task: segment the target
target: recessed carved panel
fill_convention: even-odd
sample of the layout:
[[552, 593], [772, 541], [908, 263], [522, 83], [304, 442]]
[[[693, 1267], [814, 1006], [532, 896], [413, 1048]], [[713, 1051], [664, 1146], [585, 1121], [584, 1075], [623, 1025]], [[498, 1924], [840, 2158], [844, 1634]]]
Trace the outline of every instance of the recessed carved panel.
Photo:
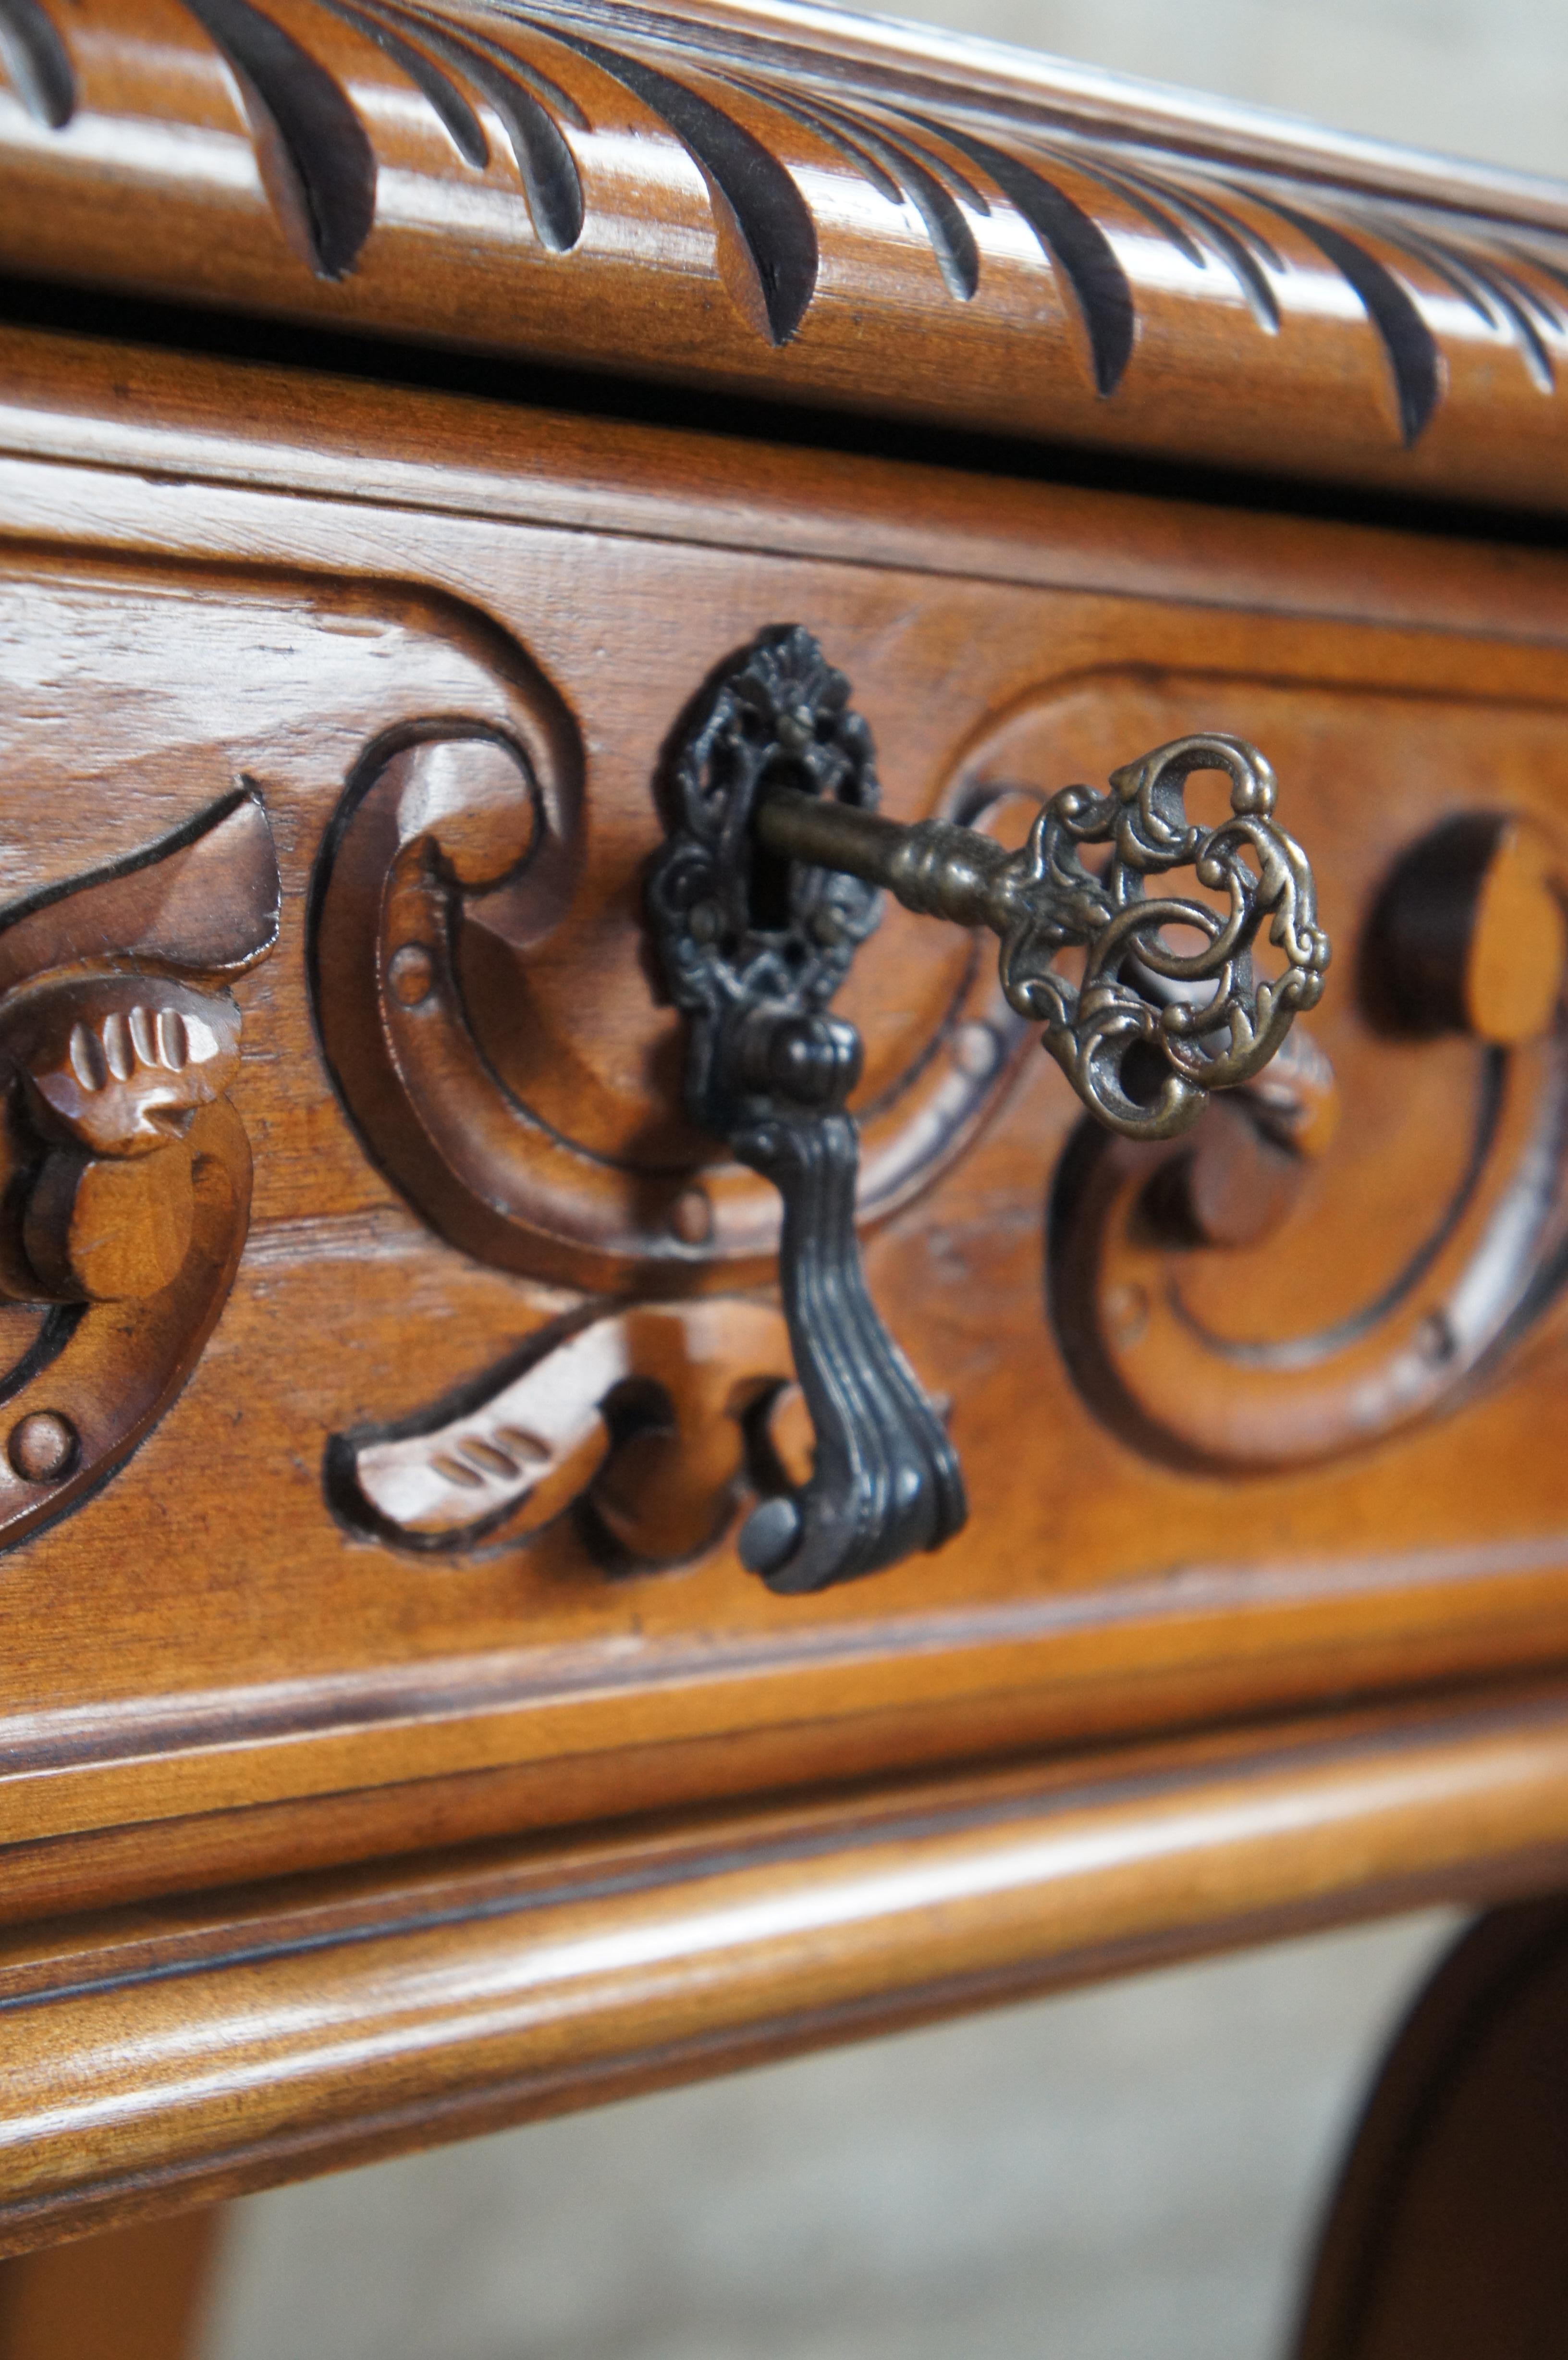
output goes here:
[[[497, 1266], [593, 1286], [678, 1288], [768, 1273], [780, 1229], [777, 1193], [691, 1124], [681, 1103], [679, 1030], [651, 965], [642, 909], [645, 871], [664, 836], [656, 740], [637, 800], [583, 829], [580, 782], [558, 739], [541, 726], [529, 751], [463, 724], [430, 722], [412, 743], [367, 756], [334, 824], [322, 869], [312, 947], [318, 1022], [339, 1087], [373, 1153], [419, 1209], [454, 1243]], [[858, 1218], [881, 1220], [937, 1178], [996, 1106], [1028, 1040], [988, 962], [965, 937], [931, 946], [908, 928], [870, 947], [855, 998], [868, 1035], [867, 1072], [857, 1098], [863, 1133]], [[936, 808], [997, 825], [1033, 805], [1029, 794], [951, 781]]]
[[[1102, 782], [1124, 755], [1220, 728], [1268, 748], [1336, 953], [1324, 997], [1299, 1026], [1322, 1061], [1208, 1141], [1178, 1212], [1202, 1233], [1160, 1262], [1225, 1342], [1286, 1344], [1364, 1314], [1442, 1224], [1474, 1153], [1498, 1058], [1508, 1079], [1489, 1136], [1486, 1204], [1545, 1147], [1552, 1046], [1387, 1026], [1362, 993], [1356, 964], [1389, 880], [1415, 847], [1465, 814], [1511, 814], [1550, 832], [1567, 802], [1561, 572], [1545, 555], [1162, 511], [790, 456], [790, 539], [780, 548], [776, 455], [741, 444], [704, 457], [701, 517], [651, 437], [633, 507], [607, 494], [626, 449], [490, 410], [451, 417], [427, 497], [466, 467], [461, 514], [389, 497], [406, 446], [299, 457], [299, 483], [270, 490], [248, 444], [249, 479], [175, 483], [178, 433], [118, 473], [62, 392], [48, 428], [67, 464], [0, 462], [0, 843], [14, 912], [180, 838], [206, 814], [266, 812], [283, 888], [270, 956], [215, 987], [117, 971], [91, 1027], [77, 977], [17, 1022], [38, 1122], [158, 1130], [161, 1092], [216, 1094], [191, 1131], [227, 1106], [254, 1157], [250, 1229], [221, 1318], [175, 1400], [109, 1484], [5, 1557], [0, 1583], [0, 1838], [26, 1841], [27, 1874], [77, 1874], [83, 1832], [169, 1817], [194, 1875], [295, 1857], [304, 1814], [323, 1840], [404, 1847], [539, 1819], [1308, 1705], [1360, 1687], [1540, 1665], [1568, 1633], [1555, 1437], [1568, 1399], [1563, 1296], [1373, 1443], [1245, 1480], [1190, 1441], [1157, 1448], [1093, 1394], [1051, 1323], [1043, 1244], [1080, 1103], [1050, 1057], [993, 1029], [963, 930], [889, 906], [833, 1002], [866, 1043], [869, 1170], [919, 1176], [861, 1212], [866, 1280], [961, 1456], [973, 1512], [964, 1532], [869, 1584], [784, 1601], [747, 1579], [734, 1545], [752, 1499], [800, 1484], [801, 1421], [771, 1291], [774, 1232], [739, 1227], [749, 1175], [679, 1109], [681, 1023], [656, 998], [645, 899], [681, 698], [760, 633], [806, 615], [855, 694], [877, 752], [883, 811], [899, 824], [987, 812], [1016, 848], [1039, 810], [1025, 789]], [[95, 1207], [79, 1187], [40, 1191], [18, 1250], [83, 1291], [0, 1313], [19, 1360], [41, 1323], [79, 1313], [113, 1334]], [[498, 1131], [497, 1165], [538, 1183], [516, 1136], [550, 1141], [572, 1178], [530, 1233], [483, 1172], [424, 1202], [399, 1163], [445, 1106], [460, 1144]], [[180, 1247], [181, 1165], [149, 1187], [136, 1256], [155, 1279]], [[355, 1037], [397, 1084], [400, 1139], [348, 1052]], [[16, 1438], [19, 1486], [70, 1444], [46, 1423]], [[1456, 996], [1497, 1029], [1487, 958], [1465, 967]], [[273, 478], [289, 475], [289, 401], [270, 390]], [[227, 996], [241, 1017], [198, 1031], [184, 993]], [[877, 515], [922, 519], [906, 543], [861, 545]], [[1530, 901], [1529, 861], [1485, 890], [1505, 910]], [[463, 1241], [477, 1203], [513, 1259]], [[1351, 589], [1411, 628], [1344, 617]]]
[[[1453, 1407], [1504, 1359], [1552, 1302], [1568, 1268], [1568, 1050], [1558, 1017], [1563, 934], [1556, 891], [1539, 866], [1476, 860], [1476, 896], [1489, 881], [1497, 908], [1485, 942], [1450, 910], [1448, 974], [1439, 941], [1452, 893], [1426, 858], [1401, 901], [1420, 929], [1424, 960], [1406, 960], [1415, 1011], [1399, 1006], [1377, 947], [1401, 865], [1388, 861], [1376, 795], [1362, 795], [1382, 714], [1357, 697], [1279, 696], [1258, 683], [1247, 699], [1273, 727], [1280, 768], [1306, 759], [1325, 785], [1317, 819], [1365, 881], [1356, 934], [1360, 969], [1343, 975], [1276, 1065], [1229, 1103], [1208, 1109], [1191, 1142], [1154, 1150], [1080, 1131], [1063, 1160], [1050, 1199], [1050, 1300], [1055, 1330], [1075, 1380], [1115, 1431], [1171, 1465], [1248, 1472], [1318, 1463]], [[1104, 733], [1121, 702], [1111, 688], [1018, 716], [983, 760], [1012, 763], [1065, 725]], [[1489, 721], [1450, 708], [1445, 759], [1454, 783], [1486, 777]], [[1198, 680], [1149, 700], [1159, 711], [1189, 710], [1211, 690]], [[1437, 749], [1438, 713], [1411, 709], [1406, 742]]]

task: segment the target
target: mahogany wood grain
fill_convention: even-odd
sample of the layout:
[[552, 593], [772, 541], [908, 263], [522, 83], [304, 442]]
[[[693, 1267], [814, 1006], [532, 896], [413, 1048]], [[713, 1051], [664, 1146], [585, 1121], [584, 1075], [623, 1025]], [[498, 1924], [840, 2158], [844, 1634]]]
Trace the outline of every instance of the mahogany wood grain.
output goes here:
[[1418, 1034], [1464, 1031], [1498, 1045], [1518, 1045], [1550, 1030], [1562, 991], [1565, 931], [1559, 850], [1549, 835], [1495, 813], [1459, 815], [1415, 845], [1389, 879], [1370, 931], [1368, 963], [1394, 1021]]
[[[5, 1191], [0, 1359], [25, 1381], [39, 1284], [132, 1351], [128, 1296], [174, 1306], [194, 1250], [184, 1143], [137, 1132], [174, 935], [147, 849], [242, 806], [282, 879], [277, 945], [234, 988], [191, 1145], [220, 1120], [255, 1152], [248, 1239], [212, 1340], [134, 1457], [72, 1514], [0, 1556], [0, 2252], [88, 2235], [271, 2181], [1092, 1975], [1431, 1898], [1533, 1895], [1568, 1874], [1567, 1043], [1559, 1008], [1568, 829], [1568, 559], [1553, 550], [1131, 497], [525, 408], [532, 360], [931, 424], [1146, 455], [1561, 511], [1568, 194], [807, 9], [691, 0], [679, 13], [471, 0], [0, 0], [0, 268], [112, 292], [480, 350], [517, 365], [508, 402], [219, 361], [136, 344], [0, 329], [0, 952], [10, 1153], [25, 1111], [49, 1152]], [[1158, 1171], [1095, 1146], [1063, 1079], [984, 996], [966, 939], [889, 912], [841, 997], [865, 1040], [866, 1273], [964, 1455], [974, 1515], [955, 1545], [852, 1591], [779, 1600], [743, 1574], [732, 1538], [765, 1415], [789, 1444], [771, 1201], [681, 1114], [680, 1023], [655, 989], [642, 913], [672, 732], [714, 668], [775, 625], [804, 624], [853, 681], [893, 818], [977, 814], [1010, 841], [1045, 792], [1194, 730], [1253, 738], [1275, 763], [1339, 956], [1295, 1060]], [[0, 2360], [95, 2344], [129, 2242], [71, 2279], [27, 2263], [0, 2280]], [[29, 1393], [3, 1480], [44, 1494], [71, 1463], [70, 1422]], [[177, 2348], [203, 2231], [172, 2232], [148, 2355]], [[242, 863], [217, 863], [179, 923], [260, 904]], [[1363, 2235], [1356, 2167], [1322, 2284]], [[27, 997], [38, 941], [60, 935], [53, 1000]], [[146, 928], [96, 926], [105, 871]]]
[[797, 6], [628, 11], [576, 0], [503, 9], [476, 0], [110, 1], [82, 24], [54, 0], [6, 0], [0, 117], [0, 261], [17, 273], [635, 375], [1137, 453], [1562, 508], [1566, 201], [1553, 185], [1418, 158], [1195, 102], [1185, 119], [1163, 93]]
[[[56, 885], [148, 839], [245, 777], [265, 795], [285, 873], [284, 935], [267, 966], [241, 984], [246, 1049], [234, 1095], [257, 1151], [253, 1233], [234, 1298], [178, 1411], [99, 1501], [4, 1569], [6, 1909], [50, 1907], [444, 1839], [1044, 1743], [1084, 1742], [1561, 1659], [1568, 1632], [1556, 1448], [1563, 1365], [1552, 1311], [1454, 1419], [1297, 1473], [1247, 1480], [1161, 1463], [1086, 1406], [1062, 1362], [1041, 1289], [1048, 1194], [1077, 1106], [1032, 1051], [983, 1138], [870, 1241], [871, 1278], [928, 1381], [949, 1392], [978, 1508], [964, 1540], [863, 1590], [789, 1604], [767, 1598], [721, 1546], [684, 1570], [610, 1580], [570, 1529], [438, 1564], [343, 1534], [321, 1487], [329, 1437], [419, 1411], [577, 1306], [575, 1293], [474, 1262], [435, 1239], [366, 1157], [324, 1068], [306, 992], [312, 868], [336, 803], [368, 744], [438, 713], [536, 743], [539, 683], [583, 747], [592, 843], [561, 955], [528, 969], [576, 1037], [581, 1097], [613, 1143], [657, 1113], [676, 1034], [640, 964], [636, 877], [658, 838], [658, 749], [691, 688], [757, 626], [802, 616], [846, 665], [877, 735], [890, 809], [912, 815], [984, 779], [1055, 787], [1187, 727], [1234, 726], [1272, 749], [1344, 954], [1317, 1031], [1350, 1113], [1280, 1229], [1191, 1265], [1206, 1315], [1290, 1338], [1373, 1298], [1440, 1213], [1464, 1167], [1481, 1053], [1468, 1041], [1393, 1039], [1361, 1004], [1355, 952], [1383, 879], [1406, 847], [1454, 810], [1508, 808], [1561, 826], [1568, 569], [1550, 555], [1029, 486], [604, 425], [20, 336], [9, 338], [0, 480], [19, 694], [5, 716], [7, 778], [50, 827], [12, 825], [17, 891]], [[847, 997], [889, 1073], [909, 1028], [912, 920], [889, 917]], [[1545, 1101], [1528, 1050], [1513, 1092], [1523, 1139]]]
[[1329, 2212], [1309, 2289], [1295, 2360], [1465, 2360], [1482, 2351], [1498, 2360], [1548, 2360], [1568, 2344], [1568, 2264], [1563, 2229], [1568, 2186], [1568, 1909], [1561, 1898], [1500, 1908], [1479, 1920], [1442, 1963], [1416, 2002], [1376, 2081]]
[[66, 2246], [54, 2245], [0, 2262], [0, 2360], [201, 2360], [206, 2295], [222, 2215], [207, 2209], [130, 2224]]
[[[968, 572], [1062, 590], [1194, 599], [1205, 606], [1300, 613], [1421, 628], [1475, 629], [1508, 641], [1555, 636], [1564, 607], [1562, 565], [1550, 552], [1465, 536], [1463, 563], [1433, 569], [1428, 535], [1181, 498], [1156, 498], [820, 450], [707, 432], [684, 432], [272, 366], [252, 366], [132, 343], [54, 335], [2, 323], [4, 447], [8, 455], [91, 473], [28, 475], [39, 534], [71, 521], [89, 483], [103, 500], [98, 526], [105, 545], [156, 546], [111, 492], [120, 473], [201, 485], [216, 552], [234, 544], [223, 491], [231, 487], [285, 494], [303, 504], [323, 497], [366, 508], [661, 539], [677, 513], [680, 540], [941, 574]], [[339, 540], [337, 558], [350, 572], [396, 574], [396, 544]], [[199, 553], [207, 544], [201, 517], [183, 515], [176, 542]]]
[[666, 1822], [643, 1820], [553, 1841], [18, 1930], [0, 1961], [6, 2028], [6, 2102], [0, 2125], [0, 2251], [16, 2250], [210, 2198], [1133, 1966], [1436, 1897], [1533, 1891], [1568, 1868], [1568, 1699], [1558, 1689], [1127, 1754]]

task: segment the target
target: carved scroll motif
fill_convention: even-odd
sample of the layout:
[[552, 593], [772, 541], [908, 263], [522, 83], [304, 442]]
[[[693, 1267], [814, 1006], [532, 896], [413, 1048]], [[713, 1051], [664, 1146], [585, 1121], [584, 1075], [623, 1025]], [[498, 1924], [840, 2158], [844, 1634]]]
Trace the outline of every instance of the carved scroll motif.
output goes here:
[[[1501, 1370], [1560, 1295], [1568, 1272], [1568, 1044], [1563, 1020], [1565, 862], [1552, 832], [1526, 819], [1497, 812], [1463, 814], [1416, 841], [1386, 880], [1363, 941], [1359, 979], [1367, 1017], [1385, 1040], [1432, 1044], [1444, 1034], [1475, 1042], [1475, 1069], [1447, 1107], [1453, 1185], [1364, 1281], [1359, 1302], [1334, 1317], [1314, 1316], [1324, 1261], [1301, 1223], [1314, 1198], [1366, 1218], [1344, 1151], [1353, 1133], [1331, 1060], [1303, 1030], [1227, 1103], [1209, 1107], [1188, 1139], [1152, 1144], [1077, 1136], [1052, 1186], [1049, 1279], [1056, 1332], [1081, 1391], [1120, 1436], [1167, 1464], [1241, 1473], [1321, 1464], [1453, 1409]], [[1259, 1262], [1271, 1250], [1295, 1283], [1269, 1294]]]
[[746, 1479], [778, 1453], [790, 1393], [790, 1348], [783, 1317], [774, 1306], [729, 1296], [691, 1305], [591, 1306], [532, 1337], [521, 1349], [453, 1394], [397, 1421], [332, 1437], [326, 1461], [326, 1491], [340, 1520], [351, 1532], [417, 1553], [450, 1555], [518, 1546], [568, 1514], [594, 1558], [613, 1571], [683, 1562], [716, 1543], [735, 1509]]
[[223, 985], [267, 954], [277, 937], [280, 885], [267, 819], [249, 792], [225, 798], [191, 826], [119, 868], [27, 904], [0, 929], [0, 1298], [15, 1307], [0, 1317], [20, 1326], [10, 1371], [0, 1383], [0, 1547], [12, 1545], [102, 1485], [169, 1407], [195, 1362], [228, 1295], [246, 1232], [252, 1169], [245, 1128], [224, 1095], [238, 1068], [241, 1013]]

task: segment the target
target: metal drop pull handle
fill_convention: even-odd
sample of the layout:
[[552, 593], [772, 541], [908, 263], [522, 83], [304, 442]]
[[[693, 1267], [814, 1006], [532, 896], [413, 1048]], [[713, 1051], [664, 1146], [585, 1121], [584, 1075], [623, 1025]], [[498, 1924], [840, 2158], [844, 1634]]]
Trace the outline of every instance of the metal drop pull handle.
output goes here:
[[[742, 1560], [779, 1591], [811, 1591], [942, 1545], [966, 1518], [962, 1473], [943, 1425], [870, 1302], [853, 1219], [859, 1142], [845, 1104], [861, 1071], [858, 1033], [826, 1011], [859, 945], [877, 925], [883, 887], [912, 911], [996, 932], [1007, 1000], [1044, 1027], [1043, 1040], [1094, 1116], [1125, 1136], [1163, 1140], [1191, 1127], [1213, 1091], [1246, 1083], [1276, 1054], [1296, 1016], [1319, 1000], [1329, 957], [1306, 856], [1272, 818], [1276, 781], [1264, 757], [1233, 736], [1189, 736], [1115, 772], [1106, 795], [1071, 786], [1050, 798], [1020, 851], [942, 820], [902, 826], [879, 816], [871, 734], [811, 634], [796, 626], [766, 633], [721, 673], [672, 748], [673, 824], [650, 882], [650, 910], [670, 995], [689, 1018], [685, 1097], [693, 1120], [778, 1186], [784, 1203], [779, 1278], [796, 1368], [816, 1434], [812, 1474], [798, 1487], [765, 1464], [754, 1470], [764, 1496], [740, 1535]], [[1183, 785], [1198, 770], [1228, 776], [1231, 814], [1210, 829], [1187, 820]], [[1186, 867], [1213, 898], [1201, 901], [1149, 892], [1149, 881]], [[1251, 954], [1266, 927], [1279, 972], [1258, 977]], [[1085, 953], [1076, 986], [1054, 964], [1070, 946]], [[1099, 871], [1083, 858], [1091, 846], [1110, 847]], [[1199, 937], [1195, 950], [1171, 942], [1174, 927]]]

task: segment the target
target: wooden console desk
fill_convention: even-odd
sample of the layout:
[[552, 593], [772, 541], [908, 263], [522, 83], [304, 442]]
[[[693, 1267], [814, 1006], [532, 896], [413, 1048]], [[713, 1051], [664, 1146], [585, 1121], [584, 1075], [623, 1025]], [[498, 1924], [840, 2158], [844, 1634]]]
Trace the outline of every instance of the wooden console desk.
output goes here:
[[[688, 0], [677, 15], [601, 0], [0, 0], [1, 1060], [6, 1094], [1, 1220], [0, 2252], [16, 2256], [294, 2177], [1057, 1983], [1442, 1897], [1513, 1904], [1464, 1989], [1503, 2014], [1527, 1984], [1548, 2043], [1568, 1834], [1568, 1050], [1558, 1017], [1568, 883], [1568, 193], [807, 8]], [[1047, 797], [1203, 732], [1262, 748], [1334, 948], [1326, 987], [1272, 1066], [1161, 1144], [1102, 1133], [999, 984], [990, 939], [889, 906], [833, 1002], [861, 1041], [859, 1210], [867, 1282], [964, 1469], [969, 1518], [946, 1546], [800, 1595], [744, 1570], [735, 1539], [757, 1493], [807, 1498], [811, 1427], [776, 1287], [779, 1197], [682, 1098], [688, 1037], [647, 912], [693, 731], [739, 663], [807, 632], [869, 730], [886, 815], [969, 824], [1015, 850]], [[1377, 2314], [1354, 2223], [1326, 2262], [1312, 2356], [1479, 2350]], [[1479, 2244], [1528, 2285], [1551, 2257], [1515, 2204]], [[1544, 2117], [1530, 2185], [1564, 2192]], [[1189, 798], [1204, 829], [1225, 807], [1211, 770]]]

